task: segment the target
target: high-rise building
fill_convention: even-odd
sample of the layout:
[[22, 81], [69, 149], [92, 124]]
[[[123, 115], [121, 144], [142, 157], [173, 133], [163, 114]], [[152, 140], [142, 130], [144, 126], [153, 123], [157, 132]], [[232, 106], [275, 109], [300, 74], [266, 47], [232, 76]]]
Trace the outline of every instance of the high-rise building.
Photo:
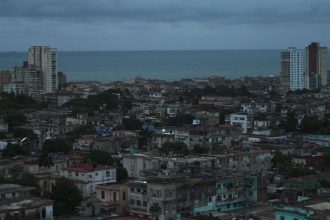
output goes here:
[[310, 81], [310, 88], [312, 89], [316, 89], [322, 86], [326, 86], [328, 82], [327, 75], [328, 62], [327, 57], [327, 47], [320, 47], [320, 44], [317, 42], [313, 42], [307, 47], [306, 48], [306, 65], [305, 72], [309, 75]]
[[34, 46], [29, 49], [29, 65], [31, 65], [35, 67], [35, 68], [39, 68], [42, 72], [43, 87], [43, 91], [46, 93], [51, 93], [56, 91], [57, 89], [57, 49], [55, 48], [51, 48], [48, 46]]
[[[290, 90], [292, 91], [305, 89], [306, 87], [305, 81], [304, 66], [304, 59], [305, 55], [304, 54], [304, 50], [293, 48], [289, 48], [286, 52], [289, 54], [285, 54], [286, 58], [285, 63], [282, 65], [285, 66], [285, 70], [286, 72], [289, 68], [290, 83]], [[287, 64], [290, 64], [288, 69]]]
[[28, 65], [28, 63], [24, 61], [23, 66], [19, 67], [17, 66], [12, 69], [10, 73], [11, 74], [10, 79], [10, 81], [5, 84], [4, 87], [4, 91], [7, 92], [11, 93], [12, 92], [16, 94], [21, 94], [21, 93], [29, 95], [31, 95], [35, 93], [42, 93], [43, 91], [43, 82], [42, 77], [43, 74], [41, 70], [33, 65]]
[[0, 92], [2, 92], [4, 88], [5, 85], [10, 83], [11, 82], [11, 78], [12, 74], [11, 71], [7, 70], [9, 71], [0, 71]]
[[58, 74], [58, 89], [61, 89], [65, 86], [66, 82], [66, 76], [63, 72], [59, 71]]
[[290, 52], [288, 51], [283, 51], [281, 54], [281, 70], [280, 77], [281, 89], [283, 93], [287, 93], [290, 89]]

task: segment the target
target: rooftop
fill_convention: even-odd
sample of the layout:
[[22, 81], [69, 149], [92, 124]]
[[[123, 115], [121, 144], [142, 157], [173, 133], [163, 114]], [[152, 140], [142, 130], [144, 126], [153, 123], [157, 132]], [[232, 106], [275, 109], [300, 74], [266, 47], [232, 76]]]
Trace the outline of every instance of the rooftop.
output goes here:
[[39, 198], [35, 197], [37, 198], [32, 198], [23, 200], [16, 202], [8, 201], [0, 202], [0, 213], [5, 212], [9, 212], [17, 210], [26, 209], [37, 208], [45, 205], [49, 205], [53, 204], [53, 200], [41, 198]]
[[66, 169], [66, 170], [76, 172], [81, 172], [85, 173], [92, 172], [100, 170], [104, 170], [112, 168], [111, 167], [106, 165], [94, 164], [78, 164], [80, 165], [73, 166]]
[[15, 184], [1, 184], [0, 187], [0, 193], [16, 192], [23, 191], [31, 191], [35, 189], [34, 187], [23, 186]]

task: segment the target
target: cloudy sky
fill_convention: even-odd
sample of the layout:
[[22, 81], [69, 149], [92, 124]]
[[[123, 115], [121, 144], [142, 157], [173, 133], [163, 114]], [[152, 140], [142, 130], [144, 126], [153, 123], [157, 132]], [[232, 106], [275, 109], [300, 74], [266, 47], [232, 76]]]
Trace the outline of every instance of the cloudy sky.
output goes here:
[[290, 46], [304, 47], [309, 41], [319, 41], [322, 45], [330, 46], [330, 0], [0, 0], [0, 51], [25, 51], [31, 45], [50, 45], [63, 50], [149, 50], [172, 49], [281, 49]]

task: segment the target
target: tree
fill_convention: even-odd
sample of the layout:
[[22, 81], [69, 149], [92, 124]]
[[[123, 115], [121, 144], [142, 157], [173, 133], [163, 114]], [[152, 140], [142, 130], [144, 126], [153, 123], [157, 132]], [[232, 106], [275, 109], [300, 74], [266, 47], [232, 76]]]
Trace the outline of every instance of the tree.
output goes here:
[[24, 138], [26, 137], [30, 139], [30, 140], [34, 140], [36, 141], [38, 140], [38, 136], [33, 132], [33, 130], [27, 128], [23, 128], [17, 127], [13, 129], [13, 136], [17, 138]]
[[64, 152], [66, 154], [70, 152], [72, 148], [72, 147], [66, 140], [62, 139], [50, 139], [48, 140], [47, 140], [43, 143], [42, 150], [45, 153]]
[[166, 120], [165, 124], [169, 126], [178, 126], [176, 127], [182, 126], [188, 124], [192, 124], [192, 122], [194, 118], [194, 116], [190, 114], [177, 114], [175, 117], [171, 117]]
[[[120, 94], [120, 90], [114, 90], [110, 89], [102, 93], [95, 95], [91, 95], [86, 98], [86, 99], [79, 98], [68, 101], [70, 102], [65, 103], [63, 107], [69, 107], [72, 109], [73, 113], [89, 113], [87, 114], [92, 115], [97, 111], [101, 111], [104, 109], [110, 110], [114, 110], [118, 108], [119, 102], [118, 94]], [[124, 106], [128, 105], [126, 102]]]
[[289, 175], [290, 177], [294, 177], [310, 175], [315, 174], [315, 171], [312, 169], [307, 168], [309, 167], [301, 166], [293, 166], [289, 167]]
[[117, 183], [121, 183], [125, 182], [128, 178], [128, 174], [126, 169], [122, 166], [118, 166], [116, 170], [117, 179]]
[[36, 189], [36, 194], [39, 195], [40, 193], [40, 187], [38, 181], [34, 175], [30, 173], [23, 173], [23, 174], [15, 178], [17, 179], [12, 181], [12, 183], [18, 184], [24, 186], [28, 186], [35, 187]]
[[48, 167], [53, 166], [52, 156], [51, 158], [47, 153], [43, 152], [39, 157], [39, 162], [38, 160], [39, 164], [38, 162], [39, 167]]
[[320, 184], [323, 188], [330, 188], [330, 182], [324, 179], [320, 179], [322, 180], [319, 180]]
[[321, 121], [315, 116], [305, 116], [302, 121], [300, 126], [302, 131], [306, 133], [314, 133], [319, 131], [323, 126]]
[[82, 136], [82, 135], [86, 135], [96, 133], [96, 131], [95, 127], [94, 127], [89, 124], [85, 124], [87, 125], [82, 125], [78, 127], [72, 131], [68, 132], [66, 135], [68, 140], [73, 141], [78, 138]]
[[324, 157], [325, 157], [324, 161], [324, 165], [328, 167], [330, 167], [330, 152], [326, 152], [328, 153], [325, 153]]
[[11, 144], [10, 142], [4, 150], [3, 149], [2, 156], [5, 158], [13, 157], [19, 155], [28, 155], [29, 151], [28, 150], [25, 146], [17, 145], [19, 144]]
[[298, 121], [296, 117], [296, 113], [293, 111], [289, 111], [287, 115], [286, 125], [285, 130], [288, 132], [298, 131], [297, 130]]
[[12, 94], [2, 93], [0, 99], [1, 97], [0, 108], [0, 112], [4, 112], [15, 111], [23, 109], [41, 109], [45, 107], [47, 107], [42, 103], [40, 103], [35, 100], [31, 97], [26, 95], [16, 95]]
[[34, 192], [36, 195], [40, 195], [40, 187], [38, 183], [38, 181], [34, 175], [30, 173], [26, 173], [23, 171], [19, 171], [18, 173], [12, 174], [10, 178], [6, 178], [5, 176], [1, 175], [0, 176], [0, 184], [7, 184], [5, 183], [14, 184], [18, 184], [18, 185], [34, 187], [35, 188]]
[[188, 155], [190, 152], [186, 144], [181, 142], [165, 142], [159, 150], [161, 153], [166, 154], [172, 153], [177, 154]]
[[110, 153], [102, 151], [94, 150], [93, 149], [85, 158], [85, 160], [88, 160], [94, 163], [106, 165], [112, 165], [114, 161]]
[[51, 198], [55, 200], [54, 205], [54, 212], [55, 216], [58, 216], [64, 214], [72, 214], [74, 211], [75, 207], [79, 205], [82, 201], [82, 197], [79, 190], [75, 184], [73, 182], [66, 178], [62, 177], [57, 180], [55, 186], [54, 186]]
[[274, 167], [278, 169], [282, 172], [287, 171], [289, 167], [291, 167], [292, 166], [291, 161], [291, 157], [282, 153], [278, 151], [276, 151], [272, 159], [273, 168]]
[[204, 147], [200, 145], [197, 145], [193, 147], [192, 153], [195, 154], [207, 154], [209, 152], [209, 148], [208, 147]]
[[15, 127], [22, 126], [26, 124], [27, 120], [25, 116], [23, 116], [25, 115], [21, 113], [17, 113], [13, 112], [15, 113], [8, 113], [4, 119], [4, 121], [8, 123], [9, 130], [11, 130]]
[[142, 130], [139, 132], [138, 141], [138, 145], [139, 147], [143, 147], [147, 145], [148, 145], [149, 142], [152, 136], [152, 132], [150, 132], [146, 130], [142, 129], [144, 130]]
[[142, 122], [139, 120], [133, 117], [129, 117], [131, 118], [124, 118], [122, 121], [122, 125], [124, 129], [129, 130], [141, 130], [142, 128]]

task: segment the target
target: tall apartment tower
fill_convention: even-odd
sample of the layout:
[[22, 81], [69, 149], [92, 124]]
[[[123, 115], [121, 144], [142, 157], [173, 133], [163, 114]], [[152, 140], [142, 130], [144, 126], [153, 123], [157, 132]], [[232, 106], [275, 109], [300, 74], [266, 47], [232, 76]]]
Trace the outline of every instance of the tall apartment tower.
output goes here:
[[29, 60], [29, 64], [41, 69], [43, 77], [42, 76], [43, 84], [43, 91], [46, 93], [51, 93], [56, 91], [57, 87], [57, 49], [55, 48], [51, 48], [48, 46], [34, 46], [29, 49], [29, 56], [28, 54]]
[[316, 89], [322, 86], [326, 86], [328, 82], [327, 75], [328, 62], [327, 57], [327, 47], [320, 47], [320, 44], [317, 42], [313, 42], [307, 47], [306, 48], [306, 67], [305, 72], [309, 75], [310, 81], [311, 86], [310, 84], [311, 89]]
[[[289, 69], [290, 81], [290, 90], [292, 91], [305, 89], [306, 87], [305, 81], [304, 66], [305, 57], [304, 50], [300, 49], [293, 48], [289, 48], [286, 52], [289, 54], [285, 54], [289, 60], [285, 60], [285, 63], [282, 64], [285, 66], [285, 72]], [[289, 64], [289, 68], [285, 65]]]
[[281, 54], [281, 71], [280, 76], [281, 90], [283, 93], [287, 93], [290, 89], [290, 52], [288, 51], [283, 51]]

